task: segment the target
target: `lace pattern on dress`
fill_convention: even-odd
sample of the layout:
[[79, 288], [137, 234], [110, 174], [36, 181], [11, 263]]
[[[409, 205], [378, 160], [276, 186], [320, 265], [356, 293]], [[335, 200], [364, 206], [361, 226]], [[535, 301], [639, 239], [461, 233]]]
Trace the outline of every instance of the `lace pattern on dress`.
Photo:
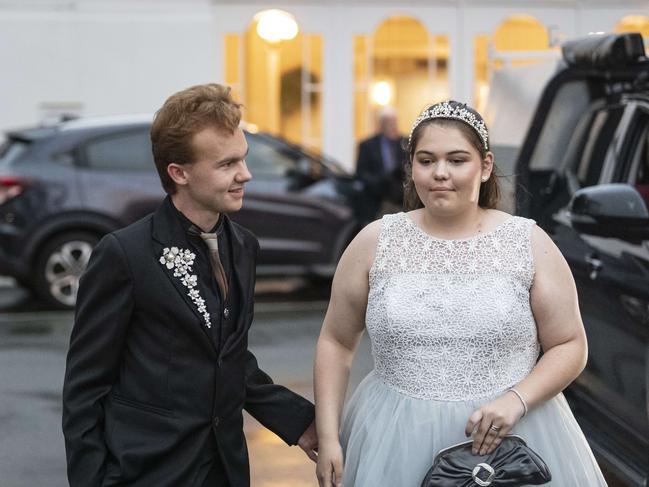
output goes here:
[[456, 401], [493, 396], [522, 380], [535, 365], [540, 351], [534, 318], [530, 307], [529, 292], [535, 274], [531, 246], [531, 232], [535, 221], [519, 217], [511, 217], [493, 230], [467, 239], [445, 240], [428, 235], [404, 213], [383, 216], [374, 263], [370, 271], [366, 326], [371, 341], [376, 373], [386, 384], [403, 393], [416, 398]]

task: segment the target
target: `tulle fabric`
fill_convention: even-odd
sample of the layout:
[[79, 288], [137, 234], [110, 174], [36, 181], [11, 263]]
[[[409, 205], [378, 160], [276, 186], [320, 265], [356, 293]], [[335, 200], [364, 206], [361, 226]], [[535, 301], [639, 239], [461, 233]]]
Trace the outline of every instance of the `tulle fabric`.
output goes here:
[[[385, 383], [372, 371], [360, 384], [346, 407], [341, 430], [341, 441], [345, 455], [343, 483], [345, 487], [373, 487], [378, 486], [419, 487], [437, 452], [442, 449], [468, 440], [463, 433], [468, 418], [475, 409], [489, 400], [447, 401], [418, 399], [399, 393]], [[515, 427], [512, 433], [522, 436], [530, 447], [544, 459], [554, 479], [547, 486], [562, 487], [594, 487], [607, 485], [588, 445], [564, 397], [561, 394], [529, 412]]]

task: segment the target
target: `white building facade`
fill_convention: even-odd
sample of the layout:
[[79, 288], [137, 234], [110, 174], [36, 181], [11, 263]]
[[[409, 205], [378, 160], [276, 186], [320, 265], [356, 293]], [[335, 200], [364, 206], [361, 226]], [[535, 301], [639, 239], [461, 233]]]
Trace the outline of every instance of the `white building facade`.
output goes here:
[[[310, 129], [300, 129], [305, 142], [310, 137], [311, 144], [352, 169], [357, 139], [369, 130], [369, 124], [359, 125], [359, 113], [367, 118], [370, 108], [359, 105], [358, 94], [368, 92], [359, 87], [359, 72], [359, 38], [372, 35], [386, 19], [394, 17], [415, 19], [435, 39], [443, 39], [447, 56], [442, 66], [444, 71], [445, 97], [473, 103], [476, 95], [476, 39], [497, 31], [506, 19], [522, 15], [531, 16], [547, 30], [551, 43], [595, 32], [613, 32], [621, 20], [630, 16], [649, 16], [649, 1], [487, 0], [409, 1], [405, 2], [367, 1], [344, 2], [336, 0], [268, 2], [189, 0], [168, 0], [153, 2], [84, 0], [14, 1], [0, 0], [0, 131], [35, 124], [48, 115], [69, 112], [84, 116], [96, 116], [155, 111], [171, 93], [191, 85], [208, 82], [235, 83], [245, 105], [254, 103], [245, 96], [248, 79], [243, 64], [258, 62], [241, 55], [246, 35], [256, 14], [268, 8], [281, 9], [294, 15], [303, 36], [316, 36], [317, 79], [311, 81], [302, 76], [302, 95], [316, 93], [319, 101], [313, 111], [308, 103], [302, 103], [299, 124], [309, 123]], [[407, 94], [422, 106], [430, 100], [416, 92]], [[416, 114], [401, 122], [406, 127]], [[265, 108], [262, 102], [256, 113], [262, 113]]]

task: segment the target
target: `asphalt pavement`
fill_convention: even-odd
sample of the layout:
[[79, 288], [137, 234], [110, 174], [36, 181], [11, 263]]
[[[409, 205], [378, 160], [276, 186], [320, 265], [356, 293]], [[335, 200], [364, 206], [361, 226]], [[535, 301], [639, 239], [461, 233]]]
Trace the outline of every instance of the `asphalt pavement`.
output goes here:
[[[73, 312], [49, 310], [7, 279], [0, 279], [0, 433], [0, 487], [66, 487], [64, 442], [61, 432], [61, 392], [68, 342], [73, 320]], [[328, 289], [307, 287], [301, 281], [261, 281], [258, 289], [255, 320], [249, 336], [250, 349], [255, 353], [262, 368], [276, 380], [312, 400], [312, 365], [316, 342], [326, 309]], [[316, 487], [315, 466], [298, 447], [287, 447], [277, 436], [265, 429], [251, 417], [246, 416], [245, 429], [250, 451], [252, 485], [256, 487]], [[352, 389], [372, 367], [367, 341], [360, 346], [351, 380]]]
[[[73, 318], [72, 312], [50, 310], [8, 279], [0, 277], [0, 487], [66, 487], [64, 444], [61, 429], [61, 393], [65, 360]], [[311, 287], [298, 280], [261, 281], [257, 287], [255, 320], [251, 329], [249, 343], [262, 368], [276, 380], [312, 400], [312, 365], [316, 341], [326, 309], [329, 289]], [[317, 487], [314, 473], [315, 467], [299, 448], [286, 446], [281, 440], [247, 415], [245, 427], [250, 453], [252, 487]], [[356, 356], [350, 382], [350, 393], [373, 365], [366, 335]], [[624, 487], [619, 481], [610, 478], [610, 487]]]

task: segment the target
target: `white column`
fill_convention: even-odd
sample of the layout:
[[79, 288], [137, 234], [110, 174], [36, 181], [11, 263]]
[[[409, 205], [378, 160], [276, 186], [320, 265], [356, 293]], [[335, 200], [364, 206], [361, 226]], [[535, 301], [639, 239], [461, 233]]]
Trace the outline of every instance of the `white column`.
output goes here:
[[464, 4], [461, 0], [457, 5], [456, 10], [456, 27], [455, 32], [450, 32], [450, 44], [451, 54], [449, 57], [450, 66], [449, 75], [450, 97], [455, 100], [468, 103], [473, 106], [474, 64], [474, 34], [467, 24], [467, 18]]
[[332, 8], [330, 21], [327, 28], [323, 31], [324, 38], [323, 47], [323, 118], [322, 122], [323, 132], [323, 152], [332, 157], [348, 169], [353, 170], [355, 166], [354, 130], [353, 89], [353, 36], [350, 25], [345, 18], [345, 8]]
[[281, 113], [280, 98], [281, 94], [280, 70], [280, 55], [279, 46], [266, 45], [266, 52], [267, 56], [266, 59], [269, 73], [268, 76], [269, 82], [267, 87], [269, 104], [268, 108], [270, 112], [269, 125], [272, 129], [273, 133], [277, 134], [280, 133], [280, 123]]

